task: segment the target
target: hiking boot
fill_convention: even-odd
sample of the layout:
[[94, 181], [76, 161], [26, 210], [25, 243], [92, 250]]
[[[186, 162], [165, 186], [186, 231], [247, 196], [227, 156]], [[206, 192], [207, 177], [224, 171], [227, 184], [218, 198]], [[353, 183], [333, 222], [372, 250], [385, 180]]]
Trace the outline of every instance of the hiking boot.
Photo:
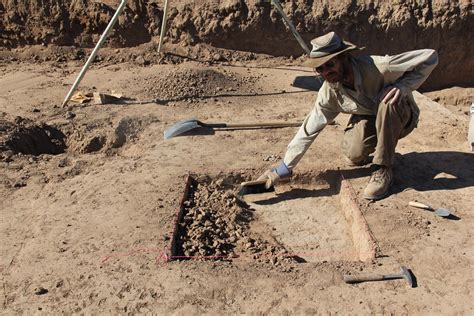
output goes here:
[[365, 199], [372, 200], [377, 200], [382, 198], [386, 196], [393, 181], [393, 173], [391, 167], [380, 166], [380, 168], [372, 173], [371, 177], [367, 186], [364, 191], [363, 196]]

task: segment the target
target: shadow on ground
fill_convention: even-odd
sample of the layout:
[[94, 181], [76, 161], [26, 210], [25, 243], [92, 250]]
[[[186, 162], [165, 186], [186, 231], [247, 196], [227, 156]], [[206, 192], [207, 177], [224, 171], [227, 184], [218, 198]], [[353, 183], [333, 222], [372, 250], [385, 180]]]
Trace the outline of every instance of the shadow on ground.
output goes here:
[[320, 76], [311, 75], [309, 76], [297, 76], [294, 80], [292, 84], [293, 87], [295, 87], [311, 91], [319, 91], [324, 81]]
[[[474, 154], [450, 151], [444, 151], [440, 152], [425, 152], [421, 153], [415, 152], [396, 156], [394, 178], [394, 184], [391, 190], [391, 195], [399, 193], [409, 188], [419, 191], [454, 190], [474, 186]], [[375, 169], [375, 165], [357, 168], [334, 170], [327, 170], [316, 176], [331, 185], [327, 188], [317, 189], [291, 188], [287, 191], [280, 193], [273, 197], [255, 202], [256, 204], [265, 205], [269, 205], [288, 200], [310, 198], [335, 195], [339, 194], [341, 176], [346, 179], [350, 180], [355, 178], [368, 177]], [[298, 183], [299, 179], [295, 178], [291, 181]], [[452, 219], [456, 219], [454, 215]]]
[[422, 152], [424, 153], [413, 152], [403, 155], [397, 155], [395, 164], [394, 185], [391, 193], [395, 194], [409, 188], [420, 191], [452, 190], [474, 186], [474, 154], [450, 151], [440, 151], [438, 152]]

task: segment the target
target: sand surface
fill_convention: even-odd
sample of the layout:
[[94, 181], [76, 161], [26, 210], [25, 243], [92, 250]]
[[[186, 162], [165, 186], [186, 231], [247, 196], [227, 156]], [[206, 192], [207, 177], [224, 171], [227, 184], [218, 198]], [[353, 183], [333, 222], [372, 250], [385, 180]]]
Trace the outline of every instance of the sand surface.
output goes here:
[[[162, 314], [205, 313], [238, 313], [473, 314], [473, 237], [474, 155], [467, 152], [467, 103], [455, 101], [462, 97], [473, 100], [473, 88], [456, 88], [415, 95], [422, 111], [419, 127], [398, 145], [392, 195], [372, 204], [359, 197], [370, 175], [371, 167], [346, 167], [340, 152], [341, 136], [348, 117], [343, 114], [319, 136], [295, 171], [297, 176], [312, 175], [315, 185], [280, 193], [253, 207], [254, 220], [248, 224], [264, 238], [291, 251], [309, 254], [324, 253], [324, 258], [311, 257], [305, 262], [273, 260], [255, 260], [252, 254], [231, 260], [196, 260], [164, 262], [163, 257], [183, 193], [185, 176], [190, 173], [217, 178], [232, 174], [246, 179], [254, 177], [279, 161], [297, 128], [225, 131], [163, 139], [164, 130], [177, 121], [194, 117], [206, 122], [224, 122], [301, 121], [312, 106], [317, 92], [292, 86], [294, 78], [310, 76], [311, 72], [282, 59], [266, 59], [257, 62], [213, 64], [190, 61], [181, 63], [144, 66], [128, 63], [98, 63], [91, 68], [80, 87], [83, 92], [119, 92], [128, 97], [128, 104], [71, 104], [61, 109], [60, 104], [80, 69], [81, 62], [41, 63], [9, 62], [0, 65], [1, 141], [12, 140], [11, 135], [17, 135], [16, 143], [31, 149], [35, 138], [27, 133], [34, 126], [44, 130], [48, 125], [63, 134], [46, 149], [63, 148], [60, 154], [21, 154], [5, 145], [1, 151], [0, 220], [0, 300], [3, 313], [84, 313], [89, 314], [150, 312]], [[337, 196], [339, 167], [353, 185], [359, 205], [378, 244], [377, 258], [367, 264], [342, 256], [348, 245], [343, 218], [327, 212], [340, 212]], [[343, 274], [376, 273], [397, 273], [402, 265], [409, 267], [416, 276], [417, 288], [409, 288], [404, 280], [347, 285], [342, 280]], [[445, 220], [427, 211], [408, 207], [410, 199], [449, 209], [456, 216]], [[332, 232], [328, 225], [336, 225]]]

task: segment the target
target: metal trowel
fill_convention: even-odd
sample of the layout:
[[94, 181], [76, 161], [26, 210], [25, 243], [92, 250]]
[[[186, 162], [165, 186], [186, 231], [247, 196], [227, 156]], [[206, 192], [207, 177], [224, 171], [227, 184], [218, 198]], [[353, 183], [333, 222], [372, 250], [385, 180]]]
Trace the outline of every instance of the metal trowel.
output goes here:
[[444, 217], [448, 217], [450, 216], [450, 212], [448, 209], [444, 208], [438, 208], [434, 209], [434, 208], [430, 206], [419, 202], [409, 201], [409, 205], [414, 207], [428, 210], [434, 212], [437, 216]]

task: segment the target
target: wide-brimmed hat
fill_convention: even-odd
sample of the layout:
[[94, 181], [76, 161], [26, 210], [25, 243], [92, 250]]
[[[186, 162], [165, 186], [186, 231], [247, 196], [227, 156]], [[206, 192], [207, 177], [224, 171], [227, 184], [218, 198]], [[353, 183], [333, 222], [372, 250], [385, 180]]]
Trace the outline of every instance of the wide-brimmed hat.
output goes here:
[[313, 46], [308, 59], [303, 64], [303, 66], [311, 67], [315, 68], [321, 66], [332, 58], [346, 51], [357, 49], [362, 49], [351, 43], [343, 40], [334, 32], [329, 33], [324, 35], [316, 38], [311, 41], [311, 43]]

